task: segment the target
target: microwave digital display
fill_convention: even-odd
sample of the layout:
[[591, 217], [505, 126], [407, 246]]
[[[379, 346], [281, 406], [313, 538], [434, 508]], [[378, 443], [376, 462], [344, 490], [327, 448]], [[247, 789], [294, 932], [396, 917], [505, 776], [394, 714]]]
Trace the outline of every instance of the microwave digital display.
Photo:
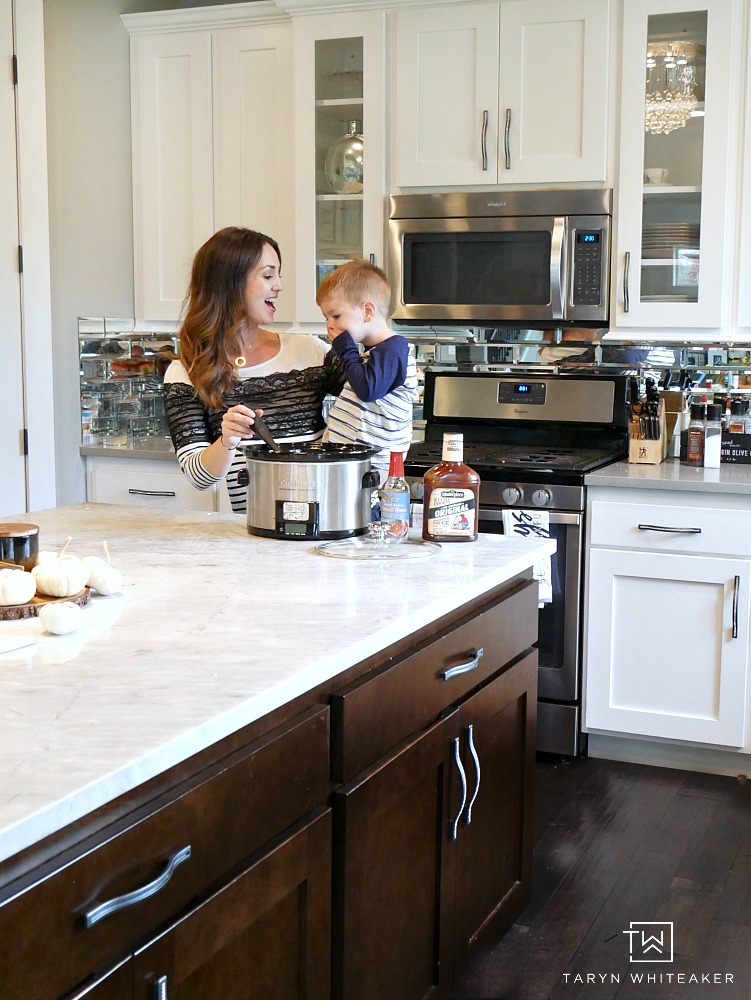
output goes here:
[[577, 235], [577, 243], [582, 244], [598, 244], [600, 241], [600, 232], [579, 232]]

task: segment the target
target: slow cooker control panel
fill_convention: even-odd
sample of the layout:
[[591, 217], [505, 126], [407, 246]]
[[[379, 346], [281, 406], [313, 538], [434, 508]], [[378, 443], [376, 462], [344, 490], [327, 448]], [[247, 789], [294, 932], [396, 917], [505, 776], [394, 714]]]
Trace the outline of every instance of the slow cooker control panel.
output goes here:
[[316, 538], [319, 534], [319, 505], [317, 501], [310, 502], [305, 501], [277, 500], [275, 521], [276, 533], [278, 537], [290, 538]]

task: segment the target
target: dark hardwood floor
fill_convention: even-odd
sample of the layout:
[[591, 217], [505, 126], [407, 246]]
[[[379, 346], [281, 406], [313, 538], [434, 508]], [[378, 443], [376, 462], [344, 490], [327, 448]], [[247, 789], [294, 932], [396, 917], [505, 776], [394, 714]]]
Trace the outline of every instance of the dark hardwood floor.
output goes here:
[[[538, 760], [536, 776], [534, 885], [531, 903], [498, 946], [472, 963], [455, 994], [455, 1000], [642, 1000], [749, 1000], [751, 996], [751, 780], [586, 758], [572, 760]], [[655, 958], [656, 951], [630, 953], [630, 943], [642, 940], [628, 930], [662, 932], [673, 922], [673, 962], [664, 948], [662, 961], [633, 962], [640, 954]], [[644, 922], [646, 927], [631, 928], [632, 922]]]

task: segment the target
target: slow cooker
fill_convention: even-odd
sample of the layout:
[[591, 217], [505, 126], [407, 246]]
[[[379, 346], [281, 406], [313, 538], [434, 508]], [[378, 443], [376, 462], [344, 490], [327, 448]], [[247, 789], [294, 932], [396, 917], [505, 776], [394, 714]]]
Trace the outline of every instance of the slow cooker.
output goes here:
[[265, 445], [244, 448], [248, 478], [247, 521], [248, 532], [259, 536], [292, 539], [337, 539], [365, 534], [371, 519], [371, 493], [379, 484], [379, 475], [371, 466], [371, 458], [378, 450], [363, 445], [316, 442], [281, 444], [277, 452]]

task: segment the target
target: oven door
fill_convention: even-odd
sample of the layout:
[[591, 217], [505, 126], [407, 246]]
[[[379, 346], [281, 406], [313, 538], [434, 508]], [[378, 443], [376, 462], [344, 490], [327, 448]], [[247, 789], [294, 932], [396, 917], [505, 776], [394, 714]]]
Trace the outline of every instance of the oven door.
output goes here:
[[561, 216], [535, 216], [530, 217], [413, 219], [392, 219], [389, 224], [389, 266], [394, 285], [393, 319], [438, 322], [494, 322], [563, 320], [566, 301], [566, 218]]
[[[581, 687], [580, 660], [582, 554], [583, 538], [581, 513], [550, 511], [549, 516], [550, 535], [557, 543], [556, 552], [551, 558], [552, 601], [539, 609], [538, 655], [539, 668], [538, 685], [538, 699], [570, 703], [578, 701]], [[481, 507], [479, 515], [479, 530], [489, 533], [503, 533], [502, 510]]]

